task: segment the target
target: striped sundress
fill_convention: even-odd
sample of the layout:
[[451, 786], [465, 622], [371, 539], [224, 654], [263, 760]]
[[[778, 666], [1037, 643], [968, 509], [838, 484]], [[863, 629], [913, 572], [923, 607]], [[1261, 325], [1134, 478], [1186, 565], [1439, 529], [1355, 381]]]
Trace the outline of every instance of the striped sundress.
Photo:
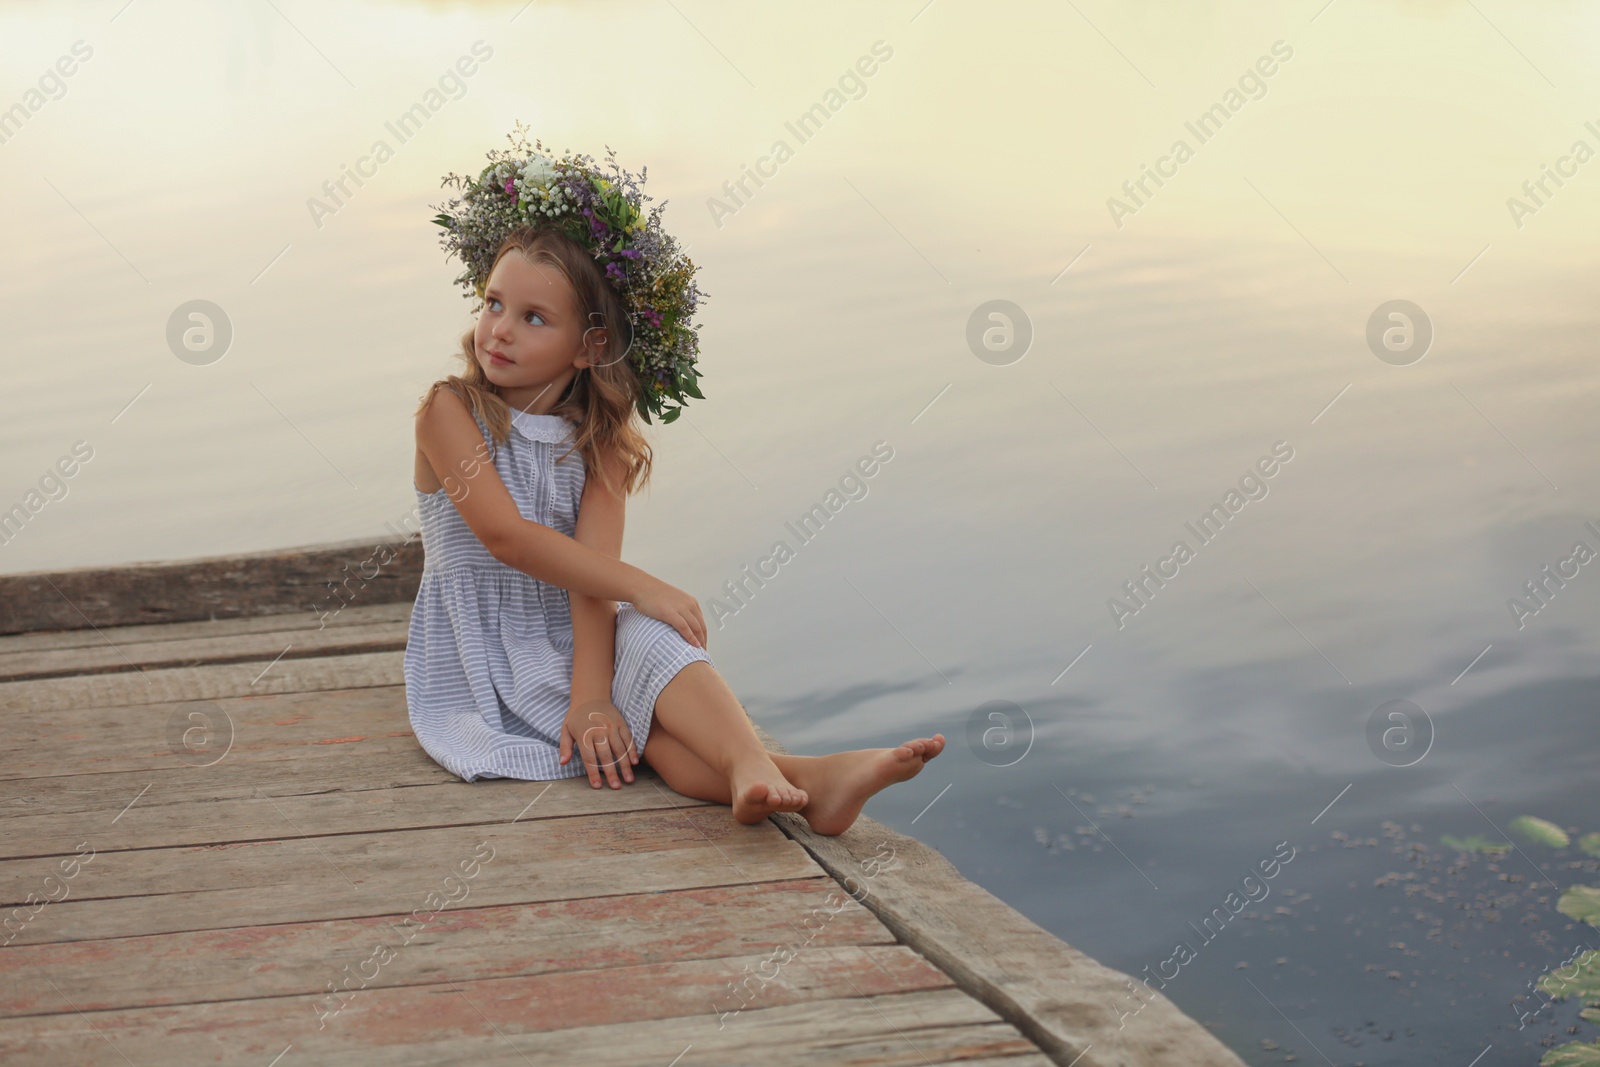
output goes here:
[[[495, 559], [467, 526], [445, 488], [429, 495], [416, 488], [425, 560], [409, 629], [404, 665], [409, 718], [420, 745], [439, 764], [467, 782], [480, 778], [555, 779], [587, 774], [577, 746], [567, 764], [559, 763], [561, 726], [570, 706], [573, 642], [568, 590], [536, 579]], [[567, 441], [576, 426], [562, 417], [512, 411], [511, 434], [495, 451], [493, 464], [523, 516], [573, 537], [586, 476], [582, 455]], [[641, 613], [625, 600], [618, 603], [612, 701], [625, 717], [639, 755], [644, 754], [658, 692], [686, 665], [710, 656], [684, 639], [674, 627]], [[487, 445], [492, 440], [485, 424], [474, 415]]]

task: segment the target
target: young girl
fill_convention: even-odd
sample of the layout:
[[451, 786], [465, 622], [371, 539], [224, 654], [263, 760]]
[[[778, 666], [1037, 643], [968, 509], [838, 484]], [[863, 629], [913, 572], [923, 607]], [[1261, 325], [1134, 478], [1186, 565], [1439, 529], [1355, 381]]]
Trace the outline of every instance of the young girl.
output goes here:
[[[706, 651], [706, 627], [696, 598], [621, 560], [625, 497], [647, 483], [652, 455], [633, 418], [649, 405], [640, 372], [692, 299], [664, 300], [660, 261], [676, 249], [659, 231], [659, 207], [646, 225], [629, 199], [611, 194], [636, 191], [624, 181], [606, 181], [577, 161], [534, 157], [486, 169], [460, 215], [449, 219], [447, 245], [461, 251], [484, 307], [461, 343], [466, 370], [431, 386], [417, 411], [415, 475], [426, 560], [404, 655], [408, 708], [415, 735], [432, 758], [465, 781], [495, 777], [541, 780], [587, 775], [593, 787], [634, 782], [633, 766], [644, 760], [680, 794], [730, 805], [737, 820], [755, 824], [777, 810], [797, 812], [820, 834], [839, 835], [853, 823], [871, 794], [917, 774], [944, 746], [943, 734], [886, 747], [811, 757], [768, 754]], [[507, 196], [520, 212], [483, 213], [484, 192]], [[696, 387], [673, 391], [658, 374], [655, 394], [700, 396]], [[637, 306], [642, 285], [658, 296], [656, 308]], [[682, 366], [683, 328], [675, 341]], [[582, 227], [560, 225], [576, 215]]]

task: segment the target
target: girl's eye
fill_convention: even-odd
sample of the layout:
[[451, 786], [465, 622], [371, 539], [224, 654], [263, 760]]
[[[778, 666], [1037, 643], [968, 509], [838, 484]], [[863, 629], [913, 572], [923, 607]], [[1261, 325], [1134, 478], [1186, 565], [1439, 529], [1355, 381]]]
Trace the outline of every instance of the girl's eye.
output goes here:
[[[500, 302], [497, 298], [489, 297], [486, 302], [486, 308], [497, 312]], [[538, 319], [540, 324], [544, 324], [545, 320], [537, 311], [530, 311], [528, 314]]]

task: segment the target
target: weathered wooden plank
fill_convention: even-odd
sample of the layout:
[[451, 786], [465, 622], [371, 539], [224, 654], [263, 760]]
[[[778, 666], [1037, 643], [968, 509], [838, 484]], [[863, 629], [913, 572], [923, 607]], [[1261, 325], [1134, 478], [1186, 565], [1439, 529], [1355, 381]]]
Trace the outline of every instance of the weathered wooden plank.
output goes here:
[[287, 661], [313, 656], [403, 650], [407, 642], [407, 625], [398, 621], [374, 624], [223, 635], [123, 644], [110, 643], [65, 649], [0, 652], [0, 683], [29, 679], [232, 663]]
[[377, 915], [403, 916], [454, 897], [482, 906], [809, 877], [816, 870], [813, 860], [768, 822], [745, 827], [722, 805], [561, 818], [513, 821], [519, 813], [511, 803], [497, 813], [505, 823], [279, 840], [173, 849], [99, 852], [64, 880], [56, 857], [0, 860], [0, 904], [8, 916], [32, 894], [59, 893], [46, 879], [65, 881], [71, 895], [44, 905], [26, 921], [7, 920], [14, 945]]
[[588, 814], [712, 805], [674, 792], [647, 763], [634, 767], [635, 781], [619, 789], [590, 787], [586, 778], [548, 782], [506, 780], [461, 781], [414, 747], [393, 751], [364, 749], [356, 774], [347, 760], [285, 758], [263, 763], [224, 761], [207, 767], [185, 767], [181, 773], [118, 772], [37, 778], [0, 783], [0, 858], [68, 855], [84, 843], [98, 851], [223, 843], [281, 838], [290, 826], [311, 835], [474, 824], [499, 818], [506, 808], [526, 809], [518, 821]]
[[[896, 936], [952, 976], [959, 986], [1009, 1020], [1060, 1063], [1081, 1059], [1078, 1067], [1163, 1067], [1180, 1062], [1188, 1067], [1244, 1067], [1242, 1060], [1158, 991], [1140, 984], [1141, 1002], [1127, 992], [1134, 980], [1082, 954], [960, 874], [940, 853], [863, 815], [843, 836], [818, 836], [801, 817], [780, 812], [769, 819], [849, 888], [860, 887], [858, 897]], [[770, 751], [788, 751], [757, 725], [756, 733]]]
[[415, 600], [423, 561], [421, 539], [388, 537], [295, 549], [181, 561], [0, 576], [0, 634], [331, 610], [345, 603], [365, 605]]
[[816, 1067], [914, 1067], [989, 1059], [1015, 1067], [1038, 1067], [1042, 1062], [1034, 1046], [986, 1008], [954, 988], [859, 996], [843, 981], [836, 999], [813, 999], [748, 1010], [721, 1026], [707, 1004], [697, 1015], [650, 1019], [650, 1003], [672, 984], [661, 980], [622, 982], [587, 1001], [590, 1012], [606, 1008], [624, 1021], [532, 1033], [524, 1020], [538, 1015], [539, 1005], [517, 979], [469, 984], [454, 981], [430, 988], [419, 1007], [419, 990], [378, 990], [349, 1006], [360, 1018], [335, 1017], [319, 1032], [309, 999], [288, 998], [118, 1012], [55, 1015], [0, 1021], [0, 1058], [19, 1067], [65, 1063], [125, 1067], [127, 1062], [171, 1065], [239, 1063], [291, 1063], [433, 1067], [637, 1067], [641, 1064], [693, 1064], [697, 1067]]
[[18, 715], [75, 708], [106, 708], [263, 694], [347, 689], [396, 684], [403, 676], [403, 651], [330, 656], [278, 662], [144, 670], [112, 674], [43, 679], [0, 683], [0, 714]]
[[[66, 771], [50, 776], [0, 781], [0, 856], [24, 854], [8, 851], [13, 845], [33, 842], [45, 846], [121, 815], [116, 824], [119, 830], [139, 823], [134, 814], [147, 805], [222, 802], [255, 796], [257, 788], [270, 795], [288, 797], [316, 794], [435, 785], [460, 780], [428, 758], [417, 760], [411, 752], [370, 750], [362, 759], [358, 776], [342, 763], [290, 757], [281, 760], [239, 761], [228, 758], [209, 766], [185, 766], [180, 772], [155, 778], [149, 769], [79, 773]], [[147, 847], [180, 842], [152, 840]]]
[[[412, 752], [420, 759], [428, 759], [411, 732], [403, 686], [388, 686], [332, 691], [300, 691], [249, 698], [221, 697], [211, 701], [161, 701], [105, 708], [37, 709], [28, 715], [29, 731], [0, 733], [0, 779], [30, 778], [75, 773], [139, 770], [153, 775], [182, 774], [202, 764], [235, 764], [288, 759], [351, 758], [353, 753]], [[203, 675], [231, 671], [228, 665], [194, 672]], [[331, 657], [311, 663], [328, 663], [343, 657]]]
[[409, 621], [413, 604], [409, 602], [353, 605], [325, 616], [309, 611], [213, 620], [33, 632], [0, 636], [0, 653], [7, 653], [129, 645], [204, 637], [329, 629], [346, 626]]
[[[765, 953], [786, 945], [809, 948], [893, 944], [894, 938], [873, 916], [819, 869], [812, 878], [504, 906], [448, 908], [430, 919], [402, 952], [390, 917], [369, 917], [35, 945], [13, 945], [0, 954], [0, 1018], [74, 1010], [36, 976], [49, 973], [82, 1012], [297, 995], [325, 995], [328, 981], [369, 989], [507, 977]], [[388, 963], [376, 968], [367, 963], [380, 943], [395, 949]]]

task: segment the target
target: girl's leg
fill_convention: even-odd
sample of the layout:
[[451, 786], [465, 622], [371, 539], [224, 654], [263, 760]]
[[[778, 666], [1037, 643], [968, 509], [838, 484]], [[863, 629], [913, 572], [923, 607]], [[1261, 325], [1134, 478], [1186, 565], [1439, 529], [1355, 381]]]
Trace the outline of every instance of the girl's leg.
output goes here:
[[[645, 745], [645, 754], [639, 759], [654, 768], [666, 784], [687, 797], [713, 801], [719, 805], [731, 805], [733, 795], [728, 788], [728, 776], [693, 753], [688, 747], [667, 731], [666, 725], [658, 718], [650, 729], [650, 740]], [[818, 758], [810, 755], [784, 755], [778, 752], [767, 752], [768, 756], [788, 780], [798, 785], [803, 777], [812, 777], [805, 772], [807, 763], [818, 763]]]
[[[843, 833], [856, 819], [868, 798], [888, 785], [914, 777], [928, 760], [940, 754], [945, 742], [942, 735], [917, 739], [893, 748], [864, 749], [816, 757], [765, 753], [784, 778], [806, 794], [806, 803], [797, 810], [817, 833], [831, 836]], [[673, 789], [681, 794], [730, 805], [733, 794], [729, 774], [715, 767], [674, 734], [669, 722], [679, 722], [679, 717], [664, 718], [660, 713], [662, 701], [658, 699], [657, 712], [642, 760], [652, 766]], [[754, 732], [735, 698], [733, 702], [744, 731], [754, 738]], [[713, 669], [708, 672], [722, 681]]]
[[[727, 805], [732, 803], [728, 778], [709, 765], [667, 730], [659, 718], [653, 725], [641, 761], [654, 768], [672, 789], [683, 795]], [[769, 756], [788, 780], [799, 786], [801, 778], [815, 778], [807, 765], [820, 763], [823, 758], [781, 754], [768, 752]]]
[[[759, 822], [775, 811], [798, 811], [807, 803], [807, 795], [784, 776], [760, 741], [738, 701], [718, 672], [707, 661], [694, 661], [679, 671], [659, 693], [654, 710], [656, 728], [663, 728], [706, 767], [724, 779], [736, 820], [747, 823]], [[692, 783], [709, 789], [709, 779], [691, 765], [689, 774], [700, 774]], [[669, 745], [663, 777], [674, 771]]]
[[682, 795], [731, 806], [731, 794], [727, 778], [703, 761], [668, 732], [659, 720], [652, 724], [641, 762], [655, 769], [661, 777], [673, 790]]

